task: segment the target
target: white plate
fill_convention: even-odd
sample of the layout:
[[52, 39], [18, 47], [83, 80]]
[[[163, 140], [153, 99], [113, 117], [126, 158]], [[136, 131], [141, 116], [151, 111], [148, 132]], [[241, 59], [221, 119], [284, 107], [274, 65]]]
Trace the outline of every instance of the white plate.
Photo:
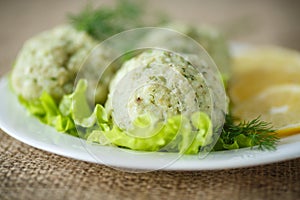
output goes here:
[[19, 103], [16, 96], [10, 90], [7, 78], [2, 78], [0, 82], [0, 128], [13, 137], [27, 144], [43, 150], [64, 156], [80, 160], [108, 165], [113, 167], [137, 170], [207, 170], [245, 167], [264, 164], [286, 160], [300, 157], [300, 134], [282, 139], [279, 144], [276, 151], [263, 151], [247, 149], [234, 150], [219, 152], [213, 152], [204, 158], [200, 158], [196, 156], [185, 155], [179, 158], [177, 154], [153, 152], [155, 153], [138, 152], [112, 147], [103, 146], [88, 144], [84, 140], [68, 135], [57, 132], [52, 128], [39, 122], [36, 118], [29, 116], [25, 109]]

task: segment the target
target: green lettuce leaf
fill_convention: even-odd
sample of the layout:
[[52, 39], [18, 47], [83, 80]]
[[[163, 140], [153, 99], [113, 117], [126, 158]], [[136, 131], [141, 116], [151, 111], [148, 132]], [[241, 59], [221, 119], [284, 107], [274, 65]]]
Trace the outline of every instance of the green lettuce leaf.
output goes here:
[[215, 151], [228, 150], [238, 149], [247, 147], [251, 147], [255, 146], [255, 145], [254, 141], [250, 138], [246, 136], [243, 134], [239, 134], [233, 138], [233, 142], [231, 143], [227, 143], [221, 138], [220, 137], [214, 147], [214, 149]]
[[82, 79], [78, 83], [75, 90], [72, 94], [68, 95], [65, 95], [62, 100], [59, 107], [62, 114], [66, 116], [71, 116], [77, 126], [88, 128], [92, 127], [96, 124], [100, 125], [107, 124], [108, 122], [108, 117], [102, 105], [98, 104], [95, 107], [93, 112], [92, 112], [87, 100], [86, 97], [87, 81]]
[[211, 142], [212, 134], [212, 125], [210, 119], [205, 113], [197, 112], [192, 115], [190, 119], [182, 115], [178, 115], [171, 117], [164, 122], [159, 122], [149, 115], [142, 115], [133, 122], [133, 128], [129, 131], [122, 130], [115, 124], [111, 122], [103, 106], [99, 104], [96, 105], [93, 111], [90, 107], [86, 98], [87, 80], [79, 80], [73, 93], [64, 96], [58, 104], [48, 93], [44, 92], [39, 99], [28, 101], [20, 97], [20, 101], [26, 107], [28, 111], [42, 122], [56, 128], [57, 131], [62, 132], [86, 139], [87, 142], [98, 143], [102, 145], [113, 145], [134, 150], [149, 151], [157, 151], [178, 152], [186, 154], [194, 154], [198, 153], [201, 147]]
[[134, 123], [136, 126], [129, 131], [121, 130], [118, 126], [114, 125], [112, 129], [107, 131], [94, 131], [86, 140], [102, 144], [109, 142], [117, 146], [134, 150], [149, 151], [156, 151], [179, 152], [185, 154], [197, 154], [202, 146], [207, 144], [210, 140], [212, 135], [212, 126], [209, 117], [204, 113], [196, 112], [191, 119], [192, 123], [185, 117], [181, 115], [177, 115], [169, 118], [165, 123], [159, 121], [156, 125], [149, 123], [149, 116], [140, 116]]
[[61, 111], [59, 109], [57, 104], [53, 98], [47, 93], [43, 92], [40, 98], [32, 100], [25, 100], [24, 98], [20, 97], [19, 96], [19, 101], [24, 105], [31, 115], [35, 116], [37, 118], [42, 122], [55, 128], [59, 132], [64, 132], [76, 136], [76, 130], [75, 125], [71, 117], [69, 116], [62, 115]]
[[104, 109], [100, 104], [96, 106], [93, 112], [91, 110], [88, 104], [85, 93], [87, 88], [87, 82], [84, 80], [80, 80], [77, 85], [76, 88], [72, 94], [66, 95], [62, 98], [61, 102], [58, 105], [55, 101], [47, 92], [43, 92], [43, 93], [38, 99], [30, 100], [26, 100], [19, 96], [19, 101], [25, 106], [29, 113], [36, 117], [42, 122], [55, 128], [58, 132], [62, 132], [76, 136], [85, 137], [95, 129], [104, 130], [109, 130], [108, 122], [108, 118]]
[[212, 141], [213, 129], [211, 121], [208, 115], [202, 112], [197, 112], [192, 115], [191, 119], [193, 126], [198, 130], [193, 132], [194, 135], [195, 133], [195, 138], [193, 139], [191, 144], [189, 148], [187, 149], [185, 153], [188, 154], [195, 154], [199, 152], [199, 148], [207, 145], [211, 143]]

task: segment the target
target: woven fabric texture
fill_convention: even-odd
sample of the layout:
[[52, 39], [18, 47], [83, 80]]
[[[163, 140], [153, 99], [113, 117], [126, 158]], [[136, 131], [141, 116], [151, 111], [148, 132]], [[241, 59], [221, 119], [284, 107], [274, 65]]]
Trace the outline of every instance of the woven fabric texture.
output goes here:
[[278, 163], [254, 167], [228, 170], [208, 171], [186, 172], [174, 172], [158, 171], [146, 173], [130, 173], [113, 169], [105, 166], [89, 163], [67, 158], [36, 149], [20, 142], [0, 131], [0, 199], [170, 199], [174, 198], [179, 199], [286, 199], [284, 200], [300, 198], [300, 159], [296, 159]]
[[[43, 199], [47, 200], [74, 199], [143, 199], [213, 199], [234, 199], [276, 199], [293, 200], [300, 199], [300, 159], [296, 159], [267, 165], [245, 168], [213, 171], [175, 172], [158, 171], [147, 173], [129, 173], [113, 169], [106, 166], [84, 162], [52, 154], [32, 147], [18, 141], [0, 130], [0, 200], [23, 199], [27, 200]], [[276, 44], [300, 50], [299, 37], [299, 7], [300, 1], [291, 0], [283, 1], [279, 0], [267, 1], [254, 0], [250, 1], [232, 0], [228, 1], [218, 0], [213, 1], [197, 0], [186, 1], [176, 0], [151, 0], [147, 9], [162, 10], [175, 19], [195, 24], [206, 23], [219, 26], [229, 33], [233, 33], [231, 40], [253, 44]], [[11, 68], [19, 50], [27, 39], [42, 31], [67, 22], [66, 15], [70, 13], [76, 13], [85, 5], [87, 1], [75, 0], [55, 0], [47, 1], [27, 0], [25, 1], [0, 1], [0, 77], [7, 73]], [[93, 1], [94, 5], [111, 4], [110, 0]]]

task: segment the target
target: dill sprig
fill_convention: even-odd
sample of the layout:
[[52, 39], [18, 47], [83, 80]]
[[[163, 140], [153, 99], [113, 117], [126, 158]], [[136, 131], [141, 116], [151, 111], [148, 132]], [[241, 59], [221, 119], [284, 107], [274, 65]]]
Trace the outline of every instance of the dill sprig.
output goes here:
[[[104, 40], [111, 36], [126, 30], [146, 25], [143, 19], [143, 1], [122, 0], [118, 0], [116, 6], [112, 7], [108, 7], [104, 6], [94, 9], [91, 5], [87, 5], [79, 14], [69, 16], [71, 24], [78, 30], [86, 32], [94, 38], [100, 41]], [[260, 120], [259, 117], [250, 121], [243, 121], [235, 124], [235, 120], [230, 113], [226, 117], [226, 121], [217, 143], [213, 149], [217, 150], [234, 149], [238, 148], [258, 146], [259, 149], [264, 150], [275, 150], [278, 139], [273, 129], [269, 123]], [[163, 19], [164, 16], [158, 16], [162, 18], [154, 24], [159, 24], [167, 22], [167, 18]]]
[[236, 148], [251, 147], [258, 146], [258, 149], [263, 150], [275, 150], [279, 139], [276, 135], [275, 131], [272, 127], [270, 123], [263, 121], [258, 117], [250, 121], [243, 121], [238, 123], [234, 122], [236, 121], [231, 114], [228, 114], [219, 139], [217, 143], [218, 145], [217, 150], [232, 149]]
[[86, 31], [90, 35], [96, 39], [100, 41], [104, 40], [109, 37], [113, 35], [129, 29], [139, 27], [142, 23], [142, 17], [143, 9], [141, 2], [126, 0], [118, 0], [116, 5], [113, 7], [102, 6], [98, 8], [94, 8], [89, 4], [78, 14], [68, 16], [71, 23], [76, 29], [82, 31]]

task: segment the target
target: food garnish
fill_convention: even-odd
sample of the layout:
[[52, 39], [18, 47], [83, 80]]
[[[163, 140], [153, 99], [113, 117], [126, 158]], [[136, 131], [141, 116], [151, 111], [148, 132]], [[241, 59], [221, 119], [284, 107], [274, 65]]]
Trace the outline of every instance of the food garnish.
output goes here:
[[263, 150], [275, 150], [279, 139], [275, 131], [270, 123], [263, 121], [258, 117], [250, 121], [243, 121], [239, 122], [230, 114], [228, 114], [219, 139], [213, 149], [217, 151], [221, 150], [240, 149], [238, 148], [251, 147], [258, 146], [258, 149]]
[[[176, 152], [187, 154], [196, 154], [207, 145], [212, 145], [215, 138], [212, 119], [209, 114], [213, 106], [217, 109], [222, 97], [211, 103], [208, 95], [211, 85], [204, 86], [205, 72], [198, 74], [191, 64], [179, 56], [164, 52], [141, 52], [137, 55], [133, 54], [123, 59], [119, 66], [103, 76], [105, 81], [100, 81], [100, 86], [96, 92], [97, 102], [91, 102], [89, 85], [97, 86], [97, 70], [88, 72], [78, 80], [74, 77], [79, 70], [76, 60], [86, 56], [96, 44], [122, 31], [146, 25], [142, 13], [141, 7], [128, 1], [119, 1], [115, 9], [107, 7], [102, 7], [95, 9], [88, 7], [79, 14], [70, 16], [71, 24], [59, 29], [44, 33], [42, 39], [32, 38], [29, 43], [30, 48], [24, 48], [12, 73], [12, 85], [21, 102], [33, 116], [37, 117], [41, 122], [54, 127], [57, 131], [85, 139], [90, 142], [102, 145], [108, 145], [142, 151], [153, 151]], [[290, 65], [300, 66], [297, 54], [279, 50], [274, 53], [270, 50], [242, 55], [234, 58], [234, 64], [232, 70], [230, 66], [229, 48], [226, 40], [217, 32], [203, 28], [184, 26], [183, 33], [200, 43], [208, 52], [217, 64], [228, 87], [232, 110], [227, 114], [224, 126], [213, 150], [217, 151], [237, 149], [248, 147], [263, 150], [274, 150], [278, 141], [278, 136], [282, 136], [299, 131], [298, 120], [300, 111], [297, 103], [300, 99], [300, 89], [298, 76], [300, 69]], [[129, 99], [130, 111], [134, 117], [131, 124], [127, 123], [128, 119], [121, 115], [124, 120], [123, 124], [117, 124], [114, 120], [116, 107], [112, 106], [114, 86], [114, 82], [136, 66], [142, 66], [142, 71], [162, 70], [154, 65], [164, 66], [165, 64], [178, 71], [175, 79], [155, 76], [148, 77], [151, 85], [141, 89]], [[58, 71], [64, 71], [67, 80], [62, 80], [59, 74], [40, 72], [36, 69], [51, 69], [43, 64], [44, 57], [36, 52], [45, 52], [52, 60], [61, 61], [56, 67]], [[106, 58], [114, 57], [113, 50], [108, 47], [98, 55], [99, 66], [106, 66]], [[177, 92], [178, 87], [171, 87], [175, 91], [170, 91], [160, 86], [164, 83], [172, 84], [172, 80], [183, 89], [184, 81], [193, 87]], [[154, 32], [137, 38], [137, 40], [156, 38], [169, 43], [169, 35], [157, 36]], [[178, 48], [180, 53], [187, 54], [184, 50], [190, 48], [183, 42], [177, 41]], [[185, 101], [185, 105], [181, 105], [172, 94], [175, 94]], [[34, 88], [20, 84], [25, 79], [29, 85], [40, 86]], [[152, 113], [159, 113], [163, 120], [159, 121]], [[199, 102], [195, 110], [189, 102]], [[40, 46], [44, 37], [49, 45], [45, 43], [44, 48]], [[68, 38], [70, 31], [75, 35], [73, 39]], [[119, 101], [117, 105], [122, 105], [122, 98], [118, 96]], [[44, 73], [40, 76], [45, 78], [37, 79], [38, 73]], [[289, 112], [290, 107], [299, 112]], [[29, 74], [24, 68], [34, 72]], [[45, 63], [52, 65], [46, 58]], [[274, 74], [264, 78], [265, 74]], [[288, 95], [291, 101], [285, 101]], [[227, 113], [225, 109], [221, 118]], [[184, 80], [177, 79], [180, 75]], [[34, 59], [39, 59], [36, 65]], [[194, 94], [195, 98], [188, 98]], [[65, 55], [63, 60], [60, 55]], [[24, 67], [22, 63], [29, 65]], [[23, 88], [27, 89], [25, 94]]]
[[245, 120], [252, 120], [259, 116], [261, 120], [270, 122], [278, 135], [280, 137], [296, 134], [300, 132], [300, 78], [300, 55], [298, 52], [278, 47], [257, 47], [257, 48], [244, 52], [233, 59], [233, 73], [230, 81], [228, 90], [232, 105], [232, 114], [236, 117]]

